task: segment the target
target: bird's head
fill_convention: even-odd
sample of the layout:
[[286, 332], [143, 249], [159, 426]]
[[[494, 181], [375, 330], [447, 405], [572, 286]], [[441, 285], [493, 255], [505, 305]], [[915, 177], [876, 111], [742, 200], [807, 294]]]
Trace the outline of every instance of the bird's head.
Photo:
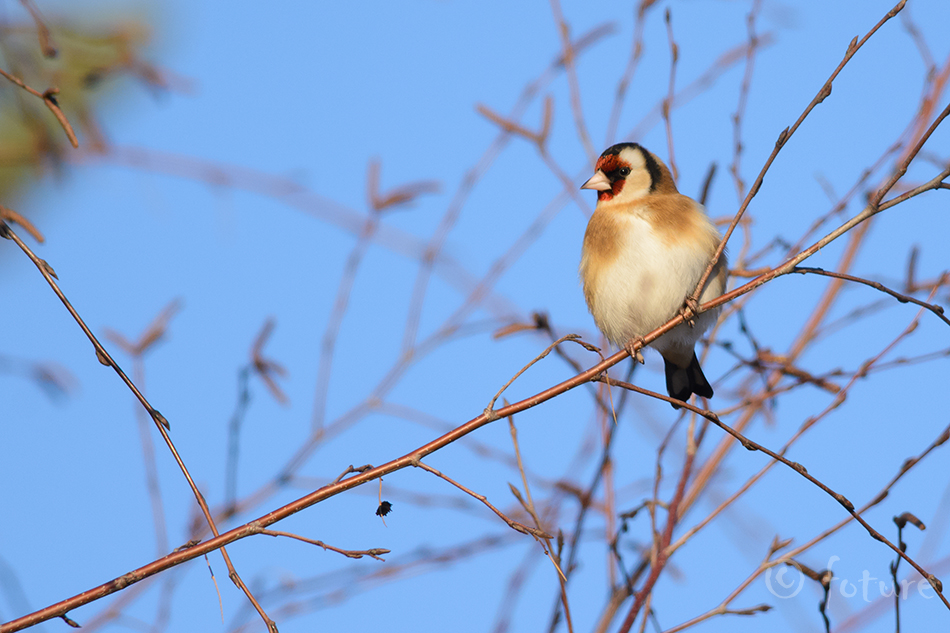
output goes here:
[[677, 191], [669, 170], [655, 155], [636, 143], [623, 143], [612, 146], [604, 151], [597, 161], [595, 174], [580, 187], [584, 189], [590, 189], [598, 191], [598, 203], [612, 202], [617, 203], [631, 202], [655, 193], [673, 193]]

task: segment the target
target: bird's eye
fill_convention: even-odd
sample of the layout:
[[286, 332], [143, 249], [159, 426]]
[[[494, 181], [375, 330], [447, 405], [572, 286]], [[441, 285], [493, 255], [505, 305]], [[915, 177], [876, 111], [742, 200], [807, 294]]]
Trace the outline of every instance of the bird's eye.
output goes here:
[[620, 177], [626, 178], [631, 173], [631, 171], [629, 167], [624, 167], [620, 169], [618, 171]]

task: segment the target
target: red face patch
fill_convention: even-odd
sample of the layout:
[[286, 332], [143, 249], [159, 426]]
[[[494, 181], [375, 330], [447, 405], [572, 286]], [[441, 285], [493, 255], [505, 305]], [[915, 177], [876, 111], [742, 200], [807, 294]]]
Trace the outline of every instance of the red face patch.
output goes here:
[[621, 160], [617, 154], [610, 154], [599, 158], [596, 165], [596, 169], [601, 171], [607, 176], [611, 183], [613, 189], [598, 192], [598, 201], [606, 201], [610, 200], [621, 192], [625, 183], [625, 179], [619, 176], [619, 170], [623, 167], [627, 167], [626, 162]]
[[610, 174], [609, 173], [620, 168], [626, 164], [620, 160], [619, 155], [615, 154], [610, 154], [605, 156], [601, 156], [598, 160], [595, 168], [602, 171], [606, 174]]

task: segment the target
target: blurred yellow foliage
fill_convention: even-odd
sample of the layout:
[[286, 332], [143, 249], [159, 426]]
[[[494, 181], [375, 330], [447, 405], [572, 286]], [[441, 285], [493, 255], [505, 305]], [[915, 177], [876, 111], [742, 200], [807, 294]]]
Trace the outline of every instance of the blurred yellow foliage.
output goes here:
[[[149, 42], [150, 30], [144, 21], [129, 20], [86, 28], [65, 20], [45, 23], [37, 15], [37, 22], [0, 25], [0, 68], [40, 93], [50, 90], [58, 91], [53, 98], [59, 105], [86, 149], [105, 150], [106, 143], [96, 123], [95, 110], [106, 98], [114, 98], [117, 84], [111, 78], [132, 75], [157, 88], [165, 87], [164, 79], [158, 70], [140, 58], [140, 51]], [[0, 76], [0, 201], [8, 203], [46, 169], [58, 165], [61, 153], [70, 147], [64, 129], [42, 99]]]

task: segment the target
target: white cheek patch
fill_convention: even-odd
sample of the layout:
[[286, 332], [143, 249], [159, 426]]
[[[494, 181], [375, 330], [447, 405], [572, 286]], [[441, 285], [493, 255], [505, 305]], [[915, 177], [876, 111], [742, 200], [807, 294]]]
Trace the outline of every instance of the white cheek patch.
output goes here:
[[619, 156], [620, 160], [626, 163], [629, 167], [631, 171], [630, 175], [626, 178], [624, 188], [619, 197], [628, 202], [644, 197], [649, 193], [652, 184], [650, 176], [646, 166], [645, 158], [641, 152], [633, 149], [628, 148], [623, 150]]

